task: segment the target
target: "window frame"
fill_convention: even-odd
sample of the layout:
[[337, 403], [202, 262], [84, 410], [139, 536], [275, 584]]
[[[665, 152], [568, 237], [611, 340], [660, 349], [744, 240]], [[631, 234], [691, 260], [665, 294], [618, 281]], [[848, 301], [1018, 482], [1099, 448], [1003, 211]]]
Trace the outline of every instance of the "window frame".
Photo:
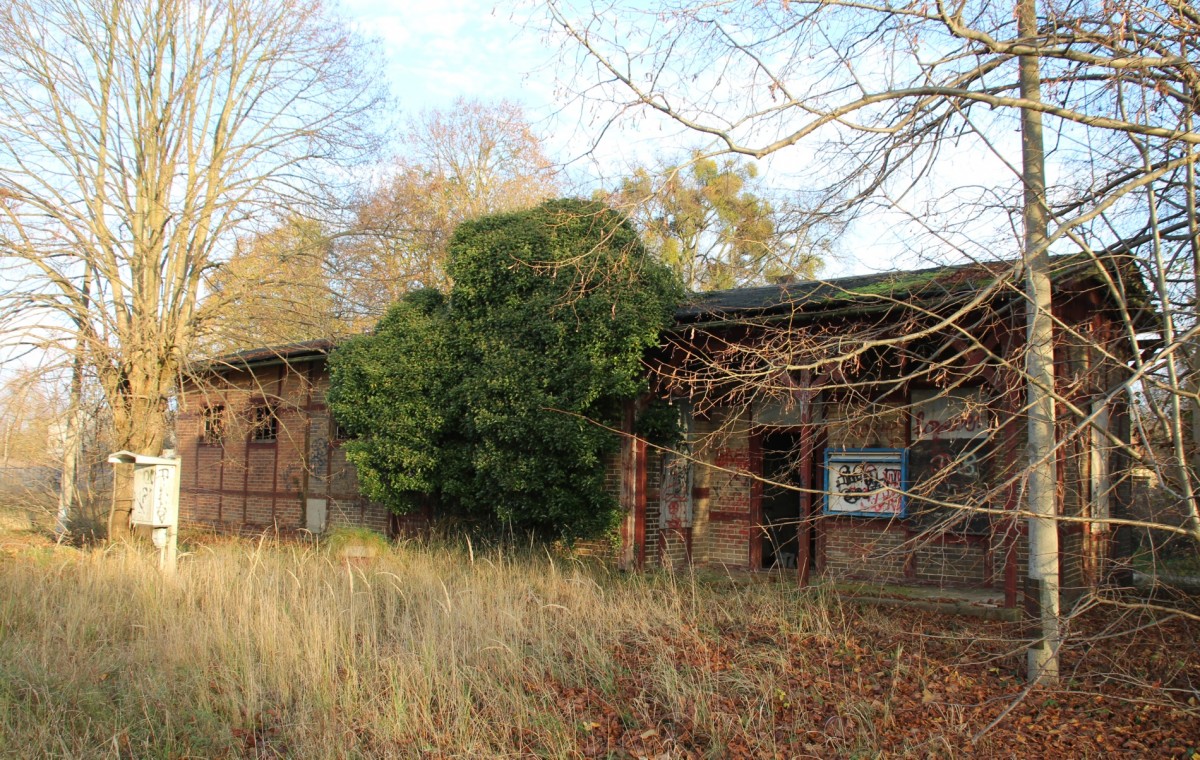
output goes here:
[[271, 445], [277, 443], [279, 434], [279, 422], [276, 406], [263, 399], [259, 399], [252, 402], [248, 416], [248, 421], [250, 425], [248, 443], [256, 445]]
[[329, 418], [329, 439], [331, 443], [340, 444], [350, 440], [354, 437], [347, 429], [337, 422], [335, 418], [330, 413]]
[[200, 446], [223, 446], [228, 432], [228, 426], [226, 416], [226, 405], [222, 404], [210, 404], [203, 407], [201, 411], [200, 436]]

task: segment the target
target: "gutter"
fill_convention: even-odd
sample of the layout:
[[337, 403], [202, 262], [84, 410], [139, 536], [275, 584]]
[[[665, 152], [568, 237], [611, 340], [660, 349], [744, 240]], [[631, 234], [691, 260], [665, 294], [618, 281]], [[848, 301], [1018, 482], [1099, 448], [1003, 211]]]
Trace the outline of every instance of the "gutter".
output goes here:
[[221, 371], [233, 369], [244, 369], [276, 366], [285, 364], [290, 365], [317, 361], [329, 358], [327, 353], [301, 355], [296, 357], [277, 358], [266, 360], [253, 360], [230, 362], [214, 362], [209, 364], [207, 371]]

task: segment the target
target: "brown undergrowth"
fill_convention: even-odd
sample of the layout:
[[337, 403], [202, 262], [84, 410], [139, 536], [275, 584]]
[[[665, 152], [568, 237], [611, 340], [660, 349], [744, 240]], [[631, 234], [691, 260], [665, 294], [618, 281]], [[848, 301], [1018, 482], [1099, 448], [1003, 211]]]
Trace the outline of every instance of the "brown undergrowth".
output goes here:
[[[904, 609], [843, 606], [828, 591], [777, 584], [732, 584], [684, 574], [624, 575], [568, 559], [525, 551], [469, 552], [446, 546], [401, 545], [374, 559], [351, 565], [306, 545], [226, 540], [189, 546], [175, 579], [160, 578], [143, 549], [76, 550], [11, 543], [0, 557], [0, 750], [5, 756], [142, 757], [1027, 757], [1189, 756], [1200, 746], [1198, 626], [1176, 618], [1129, 635], [1121, 632], [1151, 622], [1145, 613], [1089, 612], [1073, 620], [1061, 688], [1024, 692], [1017, 627]], [[1011, 707], [994, 728], [978, 734]]]

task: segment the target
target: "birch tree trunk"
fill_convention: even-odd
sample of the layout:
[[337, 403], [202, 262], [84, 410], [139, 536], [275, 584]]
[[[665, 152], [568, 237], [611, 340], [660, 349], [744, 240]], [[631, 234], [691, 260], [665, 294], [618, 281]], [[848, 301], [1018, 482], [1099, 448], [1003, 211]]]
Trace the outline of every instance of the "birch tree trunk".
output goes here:
[[[1026, 275], [1027, 344], [1025, 360], [1028, 419], [1028, 480], [1029, 540], [1028, 593], [1032, 593], [1037, 610], [1040, 636], [1028, 649], [1027, 676], [1031, 681], [1050, 683], [1058, 679], [1058, 651], [1062, 640], [1059, 625], [1059, 542], [1055, 518], [1057, 477], [1055, 455], [1054, 358], [1052, 304], [1047, 230], [1048, 213], [1045, 201], [1045, 169], [1041, 112], [1027, 108], [1022, 109], [1022, 170], [1024, 185], [1024, 237], [1023, 256]], [[1038, 55], [1020, 56], [1020, 85], [1022, 98], [1027, 102], [1040, 102], [1041, 90]], [[1027, 40], [1038, 37], [1036, 0], [1021, 0], [1018, 6], [1019, 36]]]

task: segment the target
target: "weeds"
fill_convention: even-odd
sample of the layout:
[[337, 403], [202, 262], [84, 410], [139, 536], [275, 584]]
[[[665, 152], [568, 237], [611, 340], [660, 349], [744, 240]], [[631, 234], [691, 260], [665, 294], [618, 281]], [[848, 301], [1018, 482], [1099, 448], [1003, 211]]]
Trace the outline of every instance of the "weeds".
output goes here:
[[[130, 547], [83, 551], [51, 547], [0, 556], [0, 753], [6, 756], [139, 757], [392, 757], [763, 756], [970, 753], [969, 735], [994, 717], [1022, 684], [984, 660], [955, 669], [952, 642], [926, 633], [936, 625], [925, 615], [845, 608], [823, 590], [706, 580], [690, 574], [627, 575], [542, 552], [409, 544], [385, 548], [368, 563], [347, 562], [319, 545], [263, 541], [191, 545], [173, 580], [158, 575], [153, 557]], [[1015, 726], [1035, 727], [1043, 712], [1061, 725], [1072, 695], [1045, 695], [1007, 720]], [[1086, 704], [1098, 725], [1114, 726], [1121, 706], [1108, 700]], [[1195, 670], [1195, 657], [1176, 652], [1185, 673]], [[990, 625], [987, 640], [1005, 641], [998, 624]], [[1163, 707], [1159, 721], [1177, 714]]]

